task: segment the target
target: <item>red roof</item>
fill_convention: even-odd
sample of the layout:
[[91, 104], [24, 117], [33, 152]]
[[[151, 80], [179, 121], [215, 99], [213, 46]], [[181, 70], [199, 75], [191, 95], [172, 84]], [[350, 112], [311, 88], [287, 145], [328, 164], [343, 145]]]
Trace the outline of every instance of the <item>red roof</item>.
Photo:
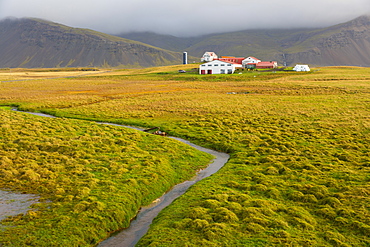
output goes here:
[[219, 58], [216, 60], [225, 61], [223, 62], [228, 62], [238, 64], [242, 64], [242, 62], [244, 59], [245, 58], [229, 57], [221, 57], [223, 58]]
[[261, 62], [257, 63], [256, 67], [259, 68], [274, 68], [277, 64], [277, 62], [276, 61], [272, 61], [270, 62]]

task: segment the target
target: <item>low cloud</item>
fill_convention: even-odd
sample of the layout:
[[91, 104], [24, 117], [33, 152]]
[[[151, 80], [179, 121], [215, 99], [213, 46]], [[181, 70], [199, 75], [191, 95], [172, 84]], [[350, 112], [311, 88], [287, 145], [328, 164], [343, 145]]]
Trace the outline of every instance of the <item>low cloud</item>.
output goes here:
[[115, 34], [134, 31], [138, 32], [147, 31], [178, 36], [195, 36], [212, 33], [262, 28], [275, 28], [324, 27], [344, 22], [365, 14], [370, 14], [370, 1], [366, 0], [313, 0], [309, 1], [283, 0], [279, 1], [273, 0], [258, 1], [246, 0], [190, 0], [181, 2], [170, 0], [106, 0], [102, 1], [86, 0], [65, 0], [61, 1], [39, 0], [0, 0], [0, 19], [11, 16], [18, 17], [36, 17], [60, 23], [74, 27], [88, 28], [108, 33]]

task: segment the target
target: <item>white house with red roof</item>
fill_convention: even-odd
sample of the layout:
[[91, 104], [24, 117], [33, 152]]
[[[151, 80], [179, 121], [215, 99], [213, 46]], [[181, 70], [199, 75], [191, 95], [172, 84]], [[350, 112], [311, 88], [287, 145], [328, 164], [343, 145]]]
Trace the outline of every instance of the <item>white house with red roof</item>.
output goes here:
[[208, 62], [200, 65], [199, 70], [199, 74], [233, 74], [237, 68], [243, 68], [243, 66], [241, 64], [230, 62], [218, 60], [213, 60], [215, 61]]
[[205, 52], [202, 58], [201, 57], [201, 62], [209, 62], [214, 60], [218, 58], [219, 57], [215, 54], [217, 53], [211, 52]]

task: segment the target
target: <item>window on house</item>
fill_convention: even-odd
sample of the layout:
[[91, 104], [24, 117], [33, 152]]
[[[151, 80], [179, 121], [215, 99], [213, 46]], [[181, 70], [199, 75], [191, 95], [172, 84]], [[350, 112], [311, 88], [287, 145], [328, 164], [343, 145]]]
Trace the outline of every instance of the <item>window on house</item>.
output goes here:
[[218, 66], [218, 64], [216, 64], [213, 66]]
[[208, 64], [208, 66], [212, 66], [212, 64]]
[[225, 66], [225, 64], [221, 64], [221, 66]]
[[200, 66], [206, 66], [204, 64]]

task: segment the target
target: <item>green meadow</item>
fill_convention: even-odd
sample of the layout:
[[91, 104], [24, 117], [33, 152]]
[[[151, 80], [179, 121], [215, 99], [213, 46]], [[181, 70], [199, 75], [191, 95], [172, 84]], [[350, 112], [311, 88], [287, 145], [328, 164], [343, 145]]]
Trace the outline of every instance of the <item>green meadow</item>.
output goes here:
[[[125, 227], [139, 206], [149, 203], [175, 184], [194, 175], [195, 171], [208, 164], [212, 157], [165, 138], [122, 128], [95, 124], [90, 120], [146, 127], [158, 126], [171, 135], [184, 138], [202, 146], [229, 153], [231, 157], [228, 163], [217, 173], [191, 187], [189, 191], [160, 213], [137, 246], [370, 246], [370, 68], [338, 67], [314, 68], [309, 74], [284, 71], [272, 72], [254, 71], [231, 75], [198, 75], [193, 64], [135, 70], [119, 70], [81, 77], [4, 82], [0, 82], [0, 105], [15, 106], [22, 110], [48, 113], [61, 118], [47, 119], [2, 109], [2, 137], [0, 172], [0, 187], [41, 195], [44, 201], [36, 205], [37, 211], [7, 219], [1, 224], [11, 226], [0, 232], [0, 242], [6, 244], [39, 246], [48, 241], [48, 245], [93, 246], [109, 232]], [[184, 69], [189, 72], [178, 74], [177, 69]]]

